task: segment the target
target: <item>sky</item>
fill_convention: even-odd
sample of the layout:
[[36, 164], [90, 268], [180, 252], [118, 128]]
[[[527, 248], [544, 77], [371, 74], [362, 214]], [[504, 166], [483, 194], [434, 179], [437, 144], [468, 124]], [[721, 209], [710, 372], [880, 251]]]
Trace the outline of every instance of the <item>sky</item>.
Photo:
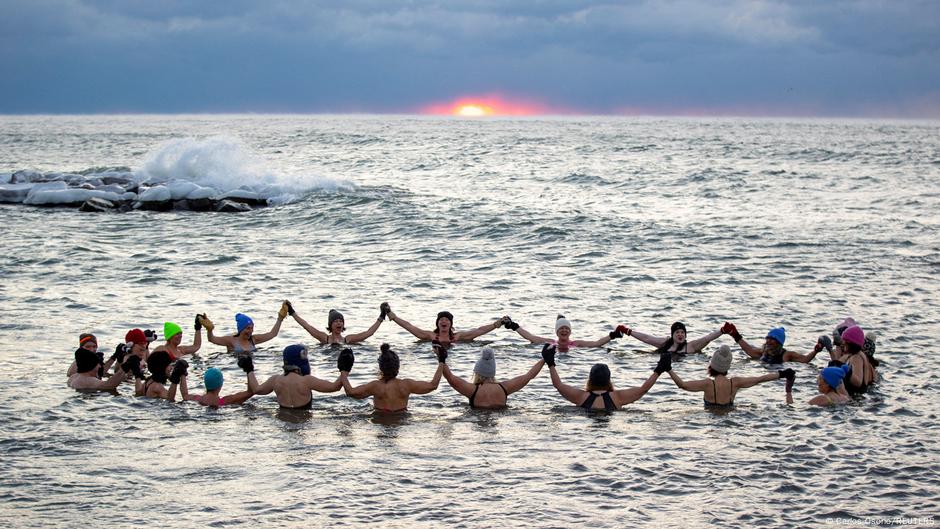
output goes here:
[[940, 118], [940, 0], [757, 0], [685, 1], [482, 0], [448, 1], [394, 0], [296, 1], [274, 0], [0, 0], [0, 114], [169, 113], [449, 113], [464, 103], [501, 114], [703, 115]]

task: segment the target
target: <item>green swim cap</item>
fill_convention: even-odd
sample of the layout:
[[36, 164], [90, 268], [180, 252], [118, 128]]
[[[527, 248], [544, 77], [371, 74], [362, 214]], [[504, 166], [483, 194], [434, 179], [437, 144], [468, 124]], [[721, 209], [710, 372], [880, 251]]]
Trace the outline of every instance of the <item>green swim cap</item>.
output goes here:
[[181, 327], [175, 323], [169, 322], [165, 322], [164, 329], [164, 337], [167, 341], [177, 334], [183, 333]]

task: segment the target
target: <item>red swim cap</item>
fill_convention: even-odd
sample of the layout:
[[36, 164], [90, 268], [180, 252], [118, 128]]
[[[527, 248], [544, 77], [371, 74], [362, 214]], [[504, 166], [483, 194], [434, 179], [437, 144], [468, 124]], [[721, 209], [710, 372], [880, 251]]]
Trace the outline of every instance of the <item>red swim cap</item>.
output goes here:
[[138, 344], [144, 344], [149, 343], [143, 331], [135, 328], [128, 332], [125, 337], [125, 341], [128, 342]]

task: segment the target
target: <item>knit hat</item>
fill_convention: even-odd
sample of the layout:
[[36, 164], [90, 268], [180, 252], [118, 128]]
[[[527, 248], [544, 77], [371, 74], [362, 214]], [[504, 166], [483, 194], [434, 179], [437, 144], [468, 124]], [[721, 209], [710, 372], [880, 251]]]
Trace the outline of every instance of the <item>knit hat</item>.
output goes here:
[[680, 329], [687, 332], [686, 326], [681, 322], [676, 321], [678, 322], [673, 323], [671, 327], [670, 336], [674, 335], [676, 331]]
[[283, 362], [285, 373], [292, 370], [299, 370], [300, 374], [305, 376], [310, 374], [310, 367], [308, 359], [307, 350], [306, 346], [299, 344], [295, 344], [287, 347], [283, 350]]
[[609, 368], [606, 364], [598, 363], [591, 367], [589, 378], [590, 387], [597, 388], [609, 387], [611, 374]]
[[206, 390], [211, 391], [221, 388], [223, 384], [223, 373], [217, 368], [213, 367], [206, 370], [203, 377]]
[[865, 338], [864, 333], [861, 328], [856, 325], [845, 329], [842, 334], [842, 338], [844, 342], [856, 344], [861, 348], [864, 344], [864, 340]]
[[445, 318], [449, 320], [452, 327], [453, 325], [454, 319], [453, 314], [448, 311], [442, 311], [437, 314], [437, 317], [435, 321], [435, 326], [439, 322], [441, 318]]
[[731, 349], [727, 344], [722, 344], [712, 356], [709, 366], [715, 372], [723, 374], [727, 374], [730, 368], [733, 359]]
[[178, 334], [182, 333], [182, 329], [178, 324], [170, 322], [165, 322], [164, 327], [164, 336], [165, 340], [169, 341], [172, 337]]
[[249, 317], [241, 313], [237, 313], [235, 316], [237, 332], [239, 334], [248, 326], [253, 324], [253, 320]]
[[850, 369], [848, 365], [844, 365], [842, 366], [822, 368], [820, 375], [829, 387], [834, 390], [840, 385]]
[[80, 347], [75, 351], [76, 373], [84, 373], [95, 369], [99, 364], [99, 359], [96, 353]]
[[129, 343], [140, 344], [147, 344], [148, 342], [146, 336], [142, 330], [138, 329], [133, 329], [127, 333], [125, 337], [125, 342]]
[[556, 333], [561, 327], [566, 327], [570, 330], [572, 329], [570, 321], [565, 318], [564, 315], [559, 314], [556, 319], [555, 328]]
[[97, 345], [97, 338], [92, 334], [88, 333], [84, 333], [79, 336], [79, 346], [84, 346], [86, 343], [91, 342]]
[[775, 328], [772, 328], [768, 333], [766, 337], [771, 338], [777, 341], [781, 346], [784, 345], [786, 337], [784, 327], [779, 327]]
[[475, 373], [483, 377], [492, 378], [496, 376], [495, 358], [493, 349], [489, 347], [485, 347], [482, 351], [480, 357], [476, 363], [474, 369]]
[[330, 331], [332, 327], [333, 322], [337, 320], [342, 320], [344, 323], [344, 316], [338, 310], [330, 309], [328, 316], [328, 331]]
[[158, 351], [149, 355], [147, 359], [147, 365], [153, 379], [159, 382], [165, 382], [167, 378], [166, 370], [172, 362], [168, 352], [164, 351]]

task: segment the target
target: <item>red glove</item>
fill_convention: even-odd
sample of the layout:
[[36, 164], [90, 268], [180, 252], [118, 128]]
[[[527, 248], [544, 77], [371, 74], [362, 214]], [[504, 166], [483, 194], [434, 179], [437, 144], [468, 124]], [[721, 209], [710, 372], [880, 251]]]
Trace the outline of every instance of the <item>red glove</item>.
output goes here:
[[735, 325], [731, 323], [726, 321], [722, 327], [720, 328], [720, 332], [723, 334], [730, 334], [736, 331], [736, 329]]
[[632, 335], [632, 330], [624, 325], [623, 326], [622, 324], [617, 326], [616, 331], [628, 336]]

